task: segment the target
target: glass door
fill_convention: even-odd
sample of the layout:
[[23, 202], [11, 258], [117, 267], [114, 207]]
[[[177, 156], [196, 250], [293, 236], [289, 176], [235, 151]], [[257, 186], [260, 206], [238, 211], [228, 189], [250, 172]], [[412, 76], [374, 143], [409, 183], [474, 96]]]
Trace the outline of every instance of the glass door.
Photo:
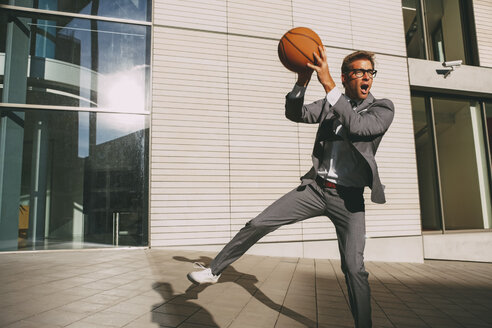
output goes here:
[[435, 128], [444, 219], [446, 230], [467, 229], [486, 229], [490, 220], [490, 195], [487, 164], [483, 134], [483, 125], [479, 102], [471, 101], [440, 98], [432, 98], [435, 121]]
[[433, 129], [433, 119], [428, 98], [414, 96], [411, 98], [415, 138], [418, 178], [421, 211], [422, 229], [425, 231], [442, 230], [440, 198], [438, 183], [437, 165], [435, 153], [435, 147]]
[[[453, 98], [413, 96], [412, 103], [421, 207], [422, 225], [423, 230], [443, 230], [489, 229], [491, 225], [491, 212], [489, 166], [489, 138], [485, 138], [487, 129], [482, 115], [483, 111], [479, 102]], [[492, 109], [488, 103], [485, 117], [492, 118]]]
[[[488, 151], [488, 159], [489, 177], [491, 174], [492, 152], [492, 102], [486, 102], [483, 104], [485, 111], [484, 109], [485, 129], [486, 131], [484, 143], [486, 144], [486, 148]], [[492, 215], [489, 217], [487, 222], [484, 221], [485, 228], [490, 229], [492, 228]], [[489, 185], [489, 191], [490, 189], [490, 183]], [[488, 197], [490, 203], [490, 196], [489, 198]]]

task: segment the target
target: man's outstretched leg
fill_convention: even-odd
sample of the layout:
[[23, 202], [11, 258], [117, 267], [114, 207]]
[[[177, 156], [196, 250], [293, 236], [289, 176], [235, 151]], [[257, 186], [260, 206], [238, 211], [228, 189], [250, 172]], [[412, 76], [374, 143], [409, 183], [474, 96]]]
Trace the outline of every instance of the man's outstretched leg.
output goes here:
[[316, 185], [307, 185], [295, 189], [283, 196], [268, 207], [255, 218], [248, 222], [221, 251], [210, 264], [210, 268], [202, 267], [200, 271], [192, 272], [188, 274], [188, 279], [196, 284], [217, 282], [222, 271], [241, 256], [252, 246], [265, 235], [284, 225], [290, 224], [313, 217], [323, 215], [326, 204], [322, 193]]

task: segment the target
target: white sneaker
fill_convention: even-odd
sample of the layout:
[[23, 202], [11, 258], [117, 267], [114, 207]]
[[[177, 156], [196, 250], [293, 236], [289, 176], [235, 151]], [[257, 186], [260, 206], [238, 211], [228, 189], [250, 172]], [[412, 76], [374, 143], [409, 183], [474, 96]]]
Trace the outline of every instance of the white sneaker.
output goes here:
[[206, 267], [199, 263], [195, 262], [194, 265], [195, 268], [199, 268], [202, 270], [188, 273], [187, 277], [192, 283], [197, 284], [204, 284], [208, 283], [212, 284], [217, 283], [219, 278], [220, 278], [220, 274], [218, 275], [213, 275], [210, 268], [206, 268]]

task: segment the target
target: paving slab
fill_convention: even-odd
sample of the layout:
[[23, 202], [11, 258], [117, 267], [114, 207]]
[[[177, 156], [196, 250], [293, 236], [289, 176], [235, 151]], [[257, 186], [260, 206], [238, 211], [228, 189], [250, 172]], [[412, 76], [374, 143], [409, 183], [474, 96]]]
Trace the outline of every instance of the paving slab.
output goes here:
[[[211, 263], [214, 253], [163, 249], [138, 249], [119, 249], [0, 253], [0, 327], [13, 328], [47, 327], [90, 328], [154, 328], [173, 327], [186, 328], [229, 327], [233, 328], [354, 327], [348, 303], [345, 283], [339, 260], [287, 258], [246, 255], [225, 270], [218, 284], [197, 286], [186, 280], [186, 273], [193, 270], [193, 262]], [[492, 327], [492, 263], [448, 261], [426, 261], [421, 263], [366, 262], [366, 268], [370, 275], [374, 326], [383, 328], [430, 327], [435, 328]]]

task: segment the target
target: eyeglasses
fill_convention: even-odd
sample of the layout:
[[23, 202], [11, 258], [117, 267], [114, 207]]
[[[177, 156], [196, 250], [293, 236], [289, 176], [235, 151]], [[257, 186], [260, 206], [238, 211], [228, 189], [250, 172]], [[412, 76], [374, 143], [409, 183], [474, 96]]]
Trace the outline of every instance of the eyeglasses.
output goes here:
[[353, 69], [345, 72], [346, 74], [351, 73], [357, 78], [361, 78], [363, 77], [366, 72], [370, 78], [372, 79], [376, 77], [377, 71], [378, 70], [368, 69], [370, 70], [360, 69]]

